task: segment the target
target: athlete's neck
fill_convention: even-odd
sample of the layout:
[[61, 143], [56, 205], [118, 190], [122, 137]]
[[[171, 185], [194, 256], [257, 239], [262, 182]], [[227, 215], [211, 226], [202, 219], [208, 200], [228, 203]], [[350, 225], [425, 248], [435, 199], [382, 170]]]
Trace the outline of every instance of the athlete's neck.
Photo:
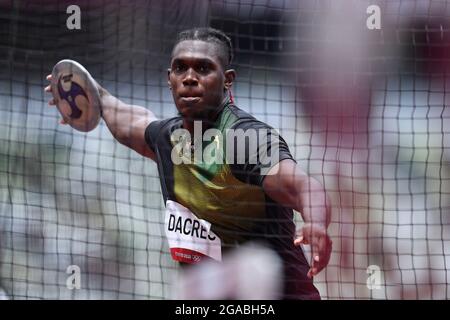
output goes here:
[[203, 123], [201, 127], [203, 132], [202, 133], [213, 126], [217, 119], [217, 118], [223, 109], [226, 104], [228, 103], [229, 99], [228, 97], [225, 97], [219, 107], [206, 114], [205, 113], [205, 117], [193, 118], [183, 118], [183, 128], [189, 131], [189, 132], [192, 136], [194, 133], [194, 126], [195, 122], [199, 121]]

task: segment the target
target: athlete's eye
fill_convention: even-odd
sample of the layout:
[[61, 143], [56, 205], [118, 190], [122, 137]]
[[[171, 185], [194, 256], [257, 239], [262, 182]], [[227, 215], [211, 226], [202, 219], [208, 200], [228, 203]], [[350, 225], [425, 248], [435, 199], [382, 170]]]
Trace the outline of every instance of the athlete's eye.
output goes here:
[[173, 69], [174, 72], [177, 73], [181, 73], [185, 71], [186, 69], [185, 65], [181, 64], [178, 63], [177, 65], [176, 63]]
[[200, 64], [198, 68], [198, 72], [204, 74], [208, 73], [210, 70], [210, 66], [207, 64]]

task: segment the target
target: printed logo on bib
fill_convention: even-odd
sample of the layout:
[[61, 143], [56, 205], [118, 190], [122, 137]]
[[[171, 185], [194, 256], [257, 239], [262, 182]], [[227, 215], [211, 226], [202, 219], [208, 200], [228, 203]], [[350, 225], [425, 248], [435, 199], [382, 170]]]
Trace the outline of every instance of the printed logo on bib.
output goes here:
[[174, 201], [168, 200], [166, 204], [165, 229], [172, 257], [174, 260], [187, 263], [199, 263], [205, 256], [221, 262], [221, 240], [211, 229], [211, 224], [207, 221], [196, 217], [189, 209]]

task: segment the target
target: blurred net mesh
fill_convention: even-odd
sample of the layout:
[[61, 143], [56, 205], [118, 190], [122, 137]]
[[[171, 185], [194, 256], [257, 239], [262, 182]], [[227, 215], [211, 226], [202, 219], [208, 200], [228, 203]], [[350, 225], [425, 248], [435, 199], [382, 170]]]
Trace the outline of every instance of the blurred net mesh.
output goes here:
[[[124, 101], [149, 108], [159, 117], [166, 118], [177, 114], [167, 86], [167, 68], [174, 39], [178, 31], [195, 26], [212, 26], [225, 31], [232, 39], [235, 48], [237, 79], [233, 91], [237, 105], [279, 130], [299, 164], [324, 184], [332, 199], [333, 212], [330, 233], [335, 244], [329, 266], [314, 280], [323, 298], [439, 299], [448, 298], [449, 228], [449, 117], [448, 102], [450, 59], [450, 5], [445, 1], [297, 1], [293, 0], [153, 1], [73, 1], [80, 6], [82, 15], [81, 30], [68, 30], [66, 9], [72, 1], [0, 1], [0, 218], [0, 295], [17, 299], [111, 299], [124, 298], [161, 299], [170, 298], [170, 284], [178, 266], [171, 260], [164, 235], [163, 204], [156, 165], [116, 142], [103, 122], [93, 131], [86, 134], [58, 124], [59, 114], [45, 105], [49, 97], [44, 94], [45, 77], [57, 61], [64, 58], [78, 60], [109, 91]], [[367, 8], [374, 3], [381, 8], [381, 30], [369, 30], [366, 25]], [[68, 290], [66, 268], [75, 264], [81, 268], [81, 290]], [[367, 268], [381, 270], [379, 288]]]

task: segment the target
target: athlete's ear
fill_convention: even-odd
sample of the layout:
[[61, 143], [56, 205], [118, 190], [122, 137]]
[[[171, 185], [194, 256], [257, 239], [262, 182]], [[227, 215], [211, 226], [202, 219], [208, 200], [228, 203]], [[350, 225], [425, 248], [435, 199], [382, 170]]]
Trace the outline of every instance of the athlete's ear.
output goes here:
[[233, 69], [229, 69], [225, 71], [224, 76], [225, 74], [224, 88], [225, 90], [229, 90], [231, 87], [236, 76], [236, 71]]
[[167, 84], [168, 82], [169, 89], [173, 89], [171, 87], [170, 78], [171, 68], [169, 68], [167, 69], [168, 75], [168, 79]]

